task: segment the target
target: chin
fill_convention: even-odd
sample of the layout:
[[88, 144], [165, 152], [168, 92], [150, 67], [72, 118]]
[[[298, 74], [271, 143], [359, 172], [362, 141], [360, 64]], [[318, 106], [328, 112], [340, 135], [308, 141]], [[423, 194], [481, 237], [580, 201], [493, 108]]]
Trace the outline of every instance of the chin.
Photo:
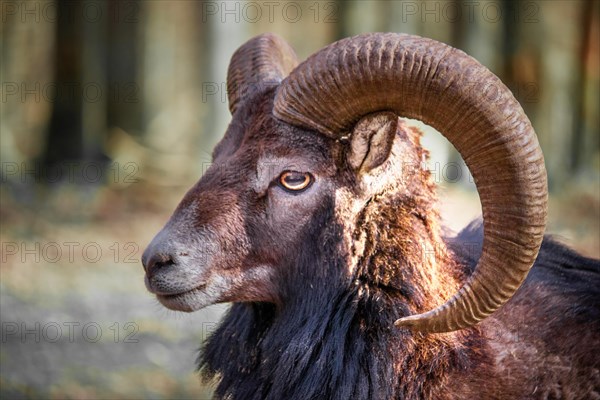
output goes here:
[[218, 298], [214, 293], [210, 293], [205, 287], [201, 287], [179, 294], [167, 295], [157, 294], [156, 296], [160, 303], [167, 308], [175, 311], [190, 312], [196, 311], [218, 302]]

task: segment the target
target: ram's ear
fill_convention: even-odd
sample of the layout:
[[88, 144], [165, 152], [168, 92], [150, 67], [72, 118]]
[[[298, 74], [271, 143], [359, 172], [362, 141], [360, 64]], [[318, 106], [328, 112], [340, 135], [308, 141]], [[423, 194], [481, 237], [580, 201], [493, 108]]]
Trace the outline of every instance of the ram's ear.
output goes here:
[[398, 123], [398, 116], [391, 112], [380, 112], [367, 115], [360, 120], [355, 126], [350, 137], [350, 148], [347, 154], [347, 161], [352, 168], [358, 173], [366, 173], [377, 167], [387, 160], [391, 150]]

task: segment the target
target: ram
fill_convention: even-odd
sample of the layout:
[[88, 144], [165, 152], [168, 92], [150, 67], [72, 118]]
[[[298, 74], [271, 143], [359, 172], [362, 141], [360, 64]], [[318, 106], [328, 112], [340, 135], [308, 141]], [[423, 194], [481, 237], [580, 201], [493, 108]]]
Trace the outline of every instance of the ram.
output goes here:
[[[213, 153], [213, 165], [183, 199], [164, 228], [155, 237], [143, 255], [147, 288], [169, 309], [191, 312], [222, 301], [234, 303], [200, 353], [199, 366], [206, 381], [214, 381], [217, 399], [600, 399], [600, 262], [583, 257], [544, 236], [547, 207], [547, 180], [542, 153], [531, 125], [517, 101], [496, 76], [463, 52], [433, 40], [402, 34], [366, 34], [335, 42], [298, 65], [293, 51], [281, 38], [267, 33], [250, 40], [234, 53], [228, 72], [228, 94], [232, 121]], [[455, 238], [447, 238], [440, 223], [434, 182], [427, 169], [417, 168], [428, 155], [420, 144], [420, 133], [399, 117], [418, 119], [440, 130], [462, 155], [474, 178], [482, 202], [483, 224], [473, 223]]]

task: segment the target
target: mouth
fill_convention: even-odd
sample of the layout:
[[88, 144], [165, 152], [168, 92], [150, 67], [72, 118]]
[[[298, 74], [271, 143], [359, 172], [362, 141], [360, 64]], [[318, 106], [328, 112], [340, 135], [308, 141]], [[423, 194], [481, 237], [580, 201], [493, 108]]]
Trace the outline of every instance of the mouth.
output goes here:
[[196, 311], [204, 306], [202, 299], [206, 296], [205, 289], [207, 284], [203, 284], [199, 286], [184, 292], [173, 294], [155, 294], [160, 303], [171, 310], [187, 312]]

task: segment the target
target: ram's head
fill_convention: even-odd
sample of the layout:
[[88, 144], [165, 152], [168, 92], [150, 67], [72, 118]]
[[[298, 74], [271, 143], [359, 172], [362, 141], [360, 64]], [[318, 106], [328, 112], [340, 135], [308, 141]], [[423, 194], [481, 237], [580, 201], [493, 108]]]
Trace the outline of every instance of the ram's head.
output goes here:
[[[166, 307], [189, 312], [217, 302], [285, 302], [290, 295], [281, 281], [286, 277], [282, 267], [310, 252], [318, 240], [337, 240], [334, 235], [353, 237], [360, 210], [376, 195], [403, 192], [409, 195], [418, 189], [422, 176], [402, 170], [401, 165], [418, 165], [423, 154], [416, 133], [405, 126], [399, 116], [422, 120], [442, 132], [460, 153], [473, 174], [482, 202], [484, 222], [484, 249], [476, 269], [460, 291], [438, 308], [426, 313], [402, 318], [397, 324], [431, 332], [456, 330], [475, 324], [501, 306], [519, 287], [536, 257], [543, 234], [546, 212], [546, 177], [541, 151], [528, 119], [510, 92], [492, 73], [464, 53], [438, 42], [404, 34], [368, 34], [336, 42], [315, 54], [298, 66], [293, 50], [277, 36], [265, 34], [248, 41], [234, 54], [228, 72], [228, 91], [232, 122], [213, 154], [214, 164], [186, 195], [165, 227], [158, 233], [143, 255], [147, 286]], [[350, 276], [354, 266], [349, 249], [343, 262], [327, 264]], [[332, 222], [341, 227], [341, 232], [331, 229]]]

